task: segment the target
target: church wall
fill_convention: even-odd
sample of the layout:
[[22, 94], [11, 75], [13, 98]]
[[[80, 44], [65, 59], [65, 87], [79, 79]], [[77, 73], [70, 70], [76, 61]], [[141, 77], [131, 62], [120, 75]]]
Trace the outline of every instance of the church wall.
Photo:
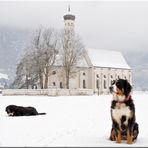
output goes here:
[[[79, 89], [77, 88], [84, 89], [93, 89], [95, 94], [109, 94], [109, 87], [111, 86], [111, 82], [114, 80], [119, 78], [126, 79], [131, 83], [131, 70], [125, 69], [106, 68], [100, 67], [91, 67], [89, 68], [78, 68], [78, 71], [73, 78], [70, 78], [70, 89]], [[49, 78], [49, 88], [55, 88], [53, 87], [60, 88], [61, 86], [60, 87], [60, 82], [62, 83], [62, 88], [65, 88], [65, 80], [62, 68], [63, 67], [55, 69], [56, 73], [51, 74]]]
[[109, 94], [109, 87], [111, 86], [111, 82], [116, 79], [122, 78], [123, 79], [127, 79], [131, 84], [131, 71], [126, 69], [120, 69], [110, 68], [106, 68], [96, 67], [94, 71], [94, 77], [93, 75], [94, 79], [93, 86], [94, 86], [93, 88], [95, 93], [100, 94]]

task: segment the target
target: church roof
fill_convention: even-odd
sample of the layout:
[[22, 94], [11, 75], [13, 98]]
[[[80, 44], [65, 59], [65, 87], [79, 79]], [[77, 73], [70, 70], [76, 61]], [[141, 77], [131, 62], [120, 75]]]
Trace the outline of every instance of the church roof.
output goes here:
[[70, 6], [69, 4], [68, 9], [68, 11], [66, 15], [63, 16], [64, 20], [75, 20], [75, 16], [71, 14], [70, 10], [71, 12]]
[[68, 14], [64, 15], [64, 20], [75, 20], [75, 16], [71, 14]]
[[129, 65], [128, 65], [121, 52], [117, 51], [110, 50], [96, 49], [89, 48], [88, 50], [87, 48], [88, 57], [89, 57], [91, 62], [93, 66], [100, 67], [118, 68], [125, 69], [131, 69]]

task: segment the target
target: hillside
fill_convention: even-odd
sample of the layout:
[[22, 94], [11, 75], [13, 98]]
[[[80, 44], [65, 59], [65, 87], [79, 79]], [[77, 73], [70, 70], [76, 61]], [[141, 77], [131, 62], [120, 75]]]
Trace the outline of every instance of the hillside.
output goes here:
[[13, 27], [0, 26], [0, 72], [3, 73], [7, 74], [9, 76], [10, 80], [13, 79], [15, 72], [16, 64], [19, 58], [22, 53], [28, 42], [29, 37], [30, 33], [28, 30], [24, 29], [13, 28]]

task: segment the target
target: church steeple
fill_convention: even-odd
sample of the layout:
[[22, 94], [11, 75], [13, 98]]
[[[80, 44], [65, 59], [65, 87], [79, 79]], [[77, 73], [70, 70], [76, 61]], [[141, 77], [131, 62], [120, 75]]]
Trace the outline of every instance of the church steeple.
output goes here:
[[67, 14], [63, 16], [65, 24], [65, 30], [66, 28], [70, 29], [74, 29], [75, 17], [76, 16], [71, 14], [71, 9], [69, 4], [68, 6], [68, 13]]

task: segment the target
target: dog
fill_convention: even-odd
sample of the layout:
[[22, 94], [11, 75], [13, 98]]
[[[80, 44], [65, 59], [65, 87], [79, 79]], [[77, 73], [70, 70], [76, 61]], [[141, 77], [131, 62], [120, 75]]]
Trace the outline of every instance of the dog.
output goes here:
[[128, 81], [123, 79], [117, 79], [119, 80], [114, 80], [112, 84], [109, 88], [111, 93], [113, 94], [113, 98], [111, 104], [111, 111], [112, 127], [110, 136], [110, 140], [115, 141], [117, 142], [115, 143], [121, 143], [121, 140], [126, 140], [127, 144], [132, 144], [137, 139], [139, 132], [139, 127], [138, 123], [136, 123], [135, 107], [131, 94], [132, 87]]
[[8, 105], [5, 110], [7, 112], [8, 116], [27, 116], [40, 115], [44, 115], [47, 113], [38, 113], [36, 109], [33, 107], [26, 107], [14, 105]]

